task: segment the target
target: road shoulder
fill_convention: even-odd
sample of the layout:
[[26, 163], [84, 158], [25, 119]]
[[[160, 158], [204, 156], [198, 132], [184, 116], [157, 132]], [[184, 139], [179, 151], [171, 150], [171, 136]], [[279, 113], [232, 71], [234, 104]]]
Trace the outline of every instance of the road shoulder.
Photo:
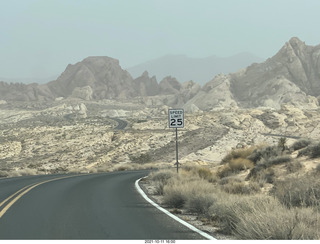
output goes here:
[[199, 220], [198, 216], [193, 214], [188, 213], [175, 209], [167, 208], [163, 205], [162, 200], [163, 196], [156, 195], [154, 194], [155, 190], [155, 186], [152, 181], [148, 180], [148, 177], [144, 177], [137, 181], [136, 184], [138, 184], [142, 192], [152, 201], [161, 208], [162, 208], [170, 214], [174, 216], [182, 221], [187, 223], [187, 224], [192, 226], [209, 239], [214, 240], [231, 240], [232, 238], [228, 236], [222, 235], [218, 233], [217, 232], [217, 228], [214, 227]]

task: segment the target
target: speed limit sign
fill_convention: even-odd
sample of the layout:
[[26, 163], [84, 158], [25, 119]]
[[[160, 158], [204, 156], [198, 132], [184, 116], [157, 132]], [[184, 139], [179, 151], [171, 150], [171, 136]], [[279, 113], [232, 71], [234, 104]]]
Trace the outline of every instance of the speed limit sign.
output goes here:
[[184, 110], [182, 109], [169, 109], [168, 113], [169, 117], [169, 128], [183, 128], [184, 126]]

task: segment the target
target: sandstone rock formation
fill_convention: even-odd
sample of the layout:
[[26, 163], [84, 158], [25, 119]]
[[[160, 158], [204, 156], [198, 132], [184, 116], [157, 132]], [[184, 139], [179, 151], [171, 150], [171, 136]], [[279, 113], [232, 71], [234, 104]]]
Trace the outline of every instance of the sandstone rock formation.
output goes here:
[[320, 46], [309, 46], [295, 37], [289, 40], [279, 51], [276, 55], [262, 63], [256, 63], [235, 73], [218, 75], [202, 87], [193, 81], [189, 81], [182, 84], [174, 77], [168, 76], [158, 82], [154, 76], [150, 78], [147, 71], [134, 80], [129, 73], [121, 68], [118, 60], [107, 57], [89, 57], [73, 65], [69, 65], [59, 78], [44, 85], [32, 84], [28, 85], [22, 84], [10, 84], [0, 81], [0, 99], [5, 102], [16, 101], [57, 101], [70, 98], [85, 100], [115, 100], [124, 102], [134, 100], [141, 104], [145, 104], [149, 106], [158, 106], [167, 105], [173, 107], [183, 107], [188, 111], [207, 111], [224, 108], [237, 108], [268, 107], [280, 109], [283, 104], [292, 104], [297, 107], [314, 109], [318, 107], [318, 98], [320, 98]]
[[151, 96], [158, 95], [160, 89], [157, 81], [155, 76], [154, 76], [150, 78], [148, 73], [146, 70], [141, 76], [137, 78], [133, 81], [135, 89], [140, 96]]
[[318, 105], [316, 99], [308, 96], [319, 96], [320, 92], [320, 68], [318, 60], [320, 59], [320, 45], [314, 47], [308, 46], [297, 38], [294, 37], [282, 47], [277, 54], [263, 63], [251, 65], [242, 71], [230, 75], [231, 85], [231, 91], [238, 102], [240, 106], [250, 107], [263, 106], [270, 106], [280, 108], [281, 104], [291, 102], [297, 105], [314, 107]]
[[132, 78], [129, 73], [123, 70], [120, 66], [118, 60], [107, 57], [89, 57], [74, 65], [68, 65], [66, 69], [56, 81], [53, 81], [48, 84], [49, 87], [57, 97], [69, 97], [76, 88], [80, 89], [89, 86], [92, 90], [92, 99], [114, 99], [129, 98], [135, 96], [136, 94], [135, 90], [133, 89]]

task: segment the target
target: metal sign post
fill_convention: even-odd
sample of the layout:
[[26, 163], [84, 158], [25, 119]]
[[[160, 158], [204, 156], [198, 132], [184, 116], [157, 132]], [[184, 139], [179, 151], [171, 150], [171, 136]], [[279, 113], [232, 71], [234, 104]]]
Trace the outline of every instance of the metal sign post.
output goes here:
[[184, 110], [182, 109], [169, 109], [168, 113], [169, 123], [169, 128], [175, 128], [176, 130], [176, 163], [175, 163], [177, 170], [177, 174], [179, 169], [178, 152], [178, 128], [183, 128], [184, 126]]

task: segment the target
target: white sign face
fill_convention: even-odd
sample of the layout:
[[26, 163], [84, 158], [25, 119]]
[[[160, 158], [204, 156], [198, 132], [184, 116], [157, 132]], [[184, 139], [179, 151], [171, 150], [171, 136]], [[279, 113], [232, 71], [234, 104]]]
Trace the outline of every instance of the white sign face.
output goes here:
[[169, 124], [169, 128], [183, 128], [184, 126], [184, 110], [182, 109], [169, 109], [168, 112]]

